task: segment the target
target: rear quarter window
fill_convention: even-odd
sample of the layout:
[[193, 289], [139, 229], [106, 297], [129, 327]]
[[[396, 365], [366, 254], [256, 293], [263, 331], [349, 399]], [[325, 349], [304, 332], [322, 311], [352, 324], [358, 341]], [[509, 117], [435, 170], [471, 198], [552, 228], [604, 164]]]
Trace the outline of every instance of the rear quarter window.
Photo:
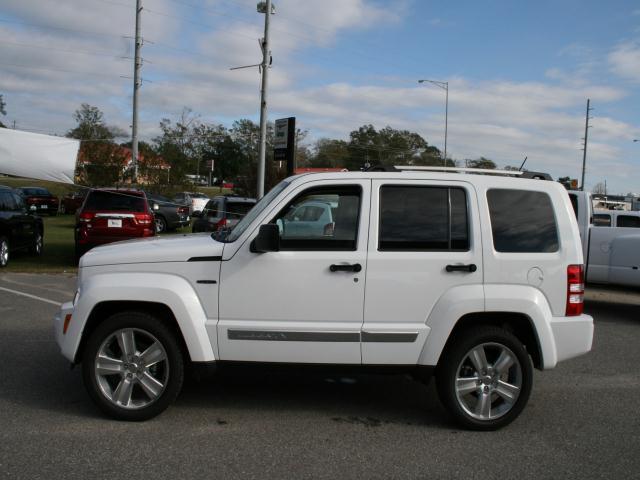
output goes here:
[[624, 215], [618, 215], [616, 222], [617, 227], [640, 228], [640, 216]]
[[546, 253], [558, 251], [559, 247], [558, 236], [553, 205], [549, 196], [544, 192], [510, 189], [491, 189], [487, 193], [494, 248], [497, 252], [518, 253]]

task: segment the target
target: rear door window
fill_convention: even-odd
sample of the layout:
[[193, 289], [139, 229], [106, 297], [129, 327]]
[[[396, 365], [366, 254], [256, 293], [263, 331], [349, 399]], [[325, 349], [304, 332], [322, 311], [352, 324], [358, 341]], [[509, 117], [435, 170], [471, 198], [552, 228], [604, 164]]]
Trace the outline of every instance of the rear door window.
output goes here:
[[518, 253], [545, 253], [558, 251], [559, 246], [557, 229], [553, 207], [550, 197], [546, 193], [541, 192], [511, 189], [492, 189], [487, 192], [494, 248], [497, 252]]
[[390, 185], [381, 187], [380, 196], [380, 225], [378, 250], [383, 251], [442, 251], [453, 250], [464, 251], [469, 250], [469, 237], [467, 203], [465, 190], [458, 188], [419, 186], [404, 186]]
[[593, 217], [593, 225], [597, 227], [611, 227], [611, 216], [608, 214], [594, 214]]
[[618, 215], [616, 222], [617, 227], [621, 227], [640, 228], [640, 216], [624, 215]]

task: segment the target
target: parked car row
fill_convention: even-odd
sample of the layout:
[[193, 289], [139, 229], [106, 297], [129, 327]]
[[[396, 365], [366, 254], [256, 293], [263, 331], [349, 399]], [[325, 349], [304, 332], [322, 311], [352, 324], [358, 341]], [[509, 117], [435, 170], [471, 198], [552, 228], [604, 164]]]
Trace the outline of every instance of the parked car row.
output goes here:
[[75, 254], [78, 259], [92, 247], [123, 240], [147, 237], [190, 225], [193, 216], [192, 232], [216, 232], [231, 229], [256, 203], [255, 199], [231, 196], [218, 196], [211, 199], [200, 193], [183, 192], [170, 199], [164, 196], [139, 190], [110, 188], [73, 191], [60, 199], [43, 187], [21, 187], [16, 189], [0, 186], [0, 267], [8, 264], [10, 253], [16, 250], [27, 249], [38, 256], [42, 253], [44, 230], [41, 214], [56, 215], [58, 211], [76, 216], [74, 231]]

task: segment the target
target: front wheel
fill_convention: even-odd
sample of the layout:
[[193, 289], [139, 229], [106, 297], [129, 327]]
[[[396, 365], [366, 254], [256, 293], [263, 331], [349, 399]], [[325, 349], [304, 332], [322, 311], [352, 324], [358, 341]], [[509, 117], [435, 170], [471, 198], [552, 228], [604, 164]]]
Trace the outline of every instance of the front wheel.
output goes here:
[[33, 243], [29, 248], [29, 252], [33, 255], [37, 256], [41, 256], [43, 251], [43, 236], [42, 232], [38, 230], [36, 233]]
[[0, 267], [4, 267], [8, 266], [10, 254], [9, 243], [8, 239], [2, 235], [0, 238]]
[[496, 430], [510, 423], [521, 413], [527, 402], [532, 388], [533, 368], [525, 347], [514, 335], [503, 329], [495, 327], [485, 327], [461, 332], [451, 346], [447, 348], [440, 361], [436, 375], [438, 393], [443, 404], [456, 421], [464, 427], [475, 430]]
[[184, 376], [184, 362], [181, 350], [175, 333], [157, 318], [141, 312], [130, 311], [115, 314], [98, 326], [89, 339], [83, 355], [83, 379], [88, 392], [93, 401], [106, 413], [116, 419], [134, 421], [146, 420], [156, 416], [162, 412], [175, 400], [181, 389]]

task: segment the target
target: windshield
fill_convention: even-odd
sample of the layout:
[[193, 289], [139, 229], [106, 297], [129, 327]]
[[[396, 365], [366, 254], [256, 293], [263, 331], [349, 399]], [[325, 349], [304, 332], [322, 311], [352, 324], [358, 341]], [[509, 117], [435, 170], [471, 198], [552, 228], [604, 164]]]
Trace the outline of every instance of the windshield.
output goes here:
[[31, 196], [51, 196], [50, 192], [46, 189], [42, 188], [23, 188], [21, 189], [24, 194], [24, 195]]
[[289, 185], [289, 181], [283, 180], [257, 202], [242, 220], [236, 224], [236, 225], [227, 236], [226, 238], [219, 238], [220, 241], [231, 242], [237, 240], [248, 227], [263, 211], [271, 202], [276, 197]]

